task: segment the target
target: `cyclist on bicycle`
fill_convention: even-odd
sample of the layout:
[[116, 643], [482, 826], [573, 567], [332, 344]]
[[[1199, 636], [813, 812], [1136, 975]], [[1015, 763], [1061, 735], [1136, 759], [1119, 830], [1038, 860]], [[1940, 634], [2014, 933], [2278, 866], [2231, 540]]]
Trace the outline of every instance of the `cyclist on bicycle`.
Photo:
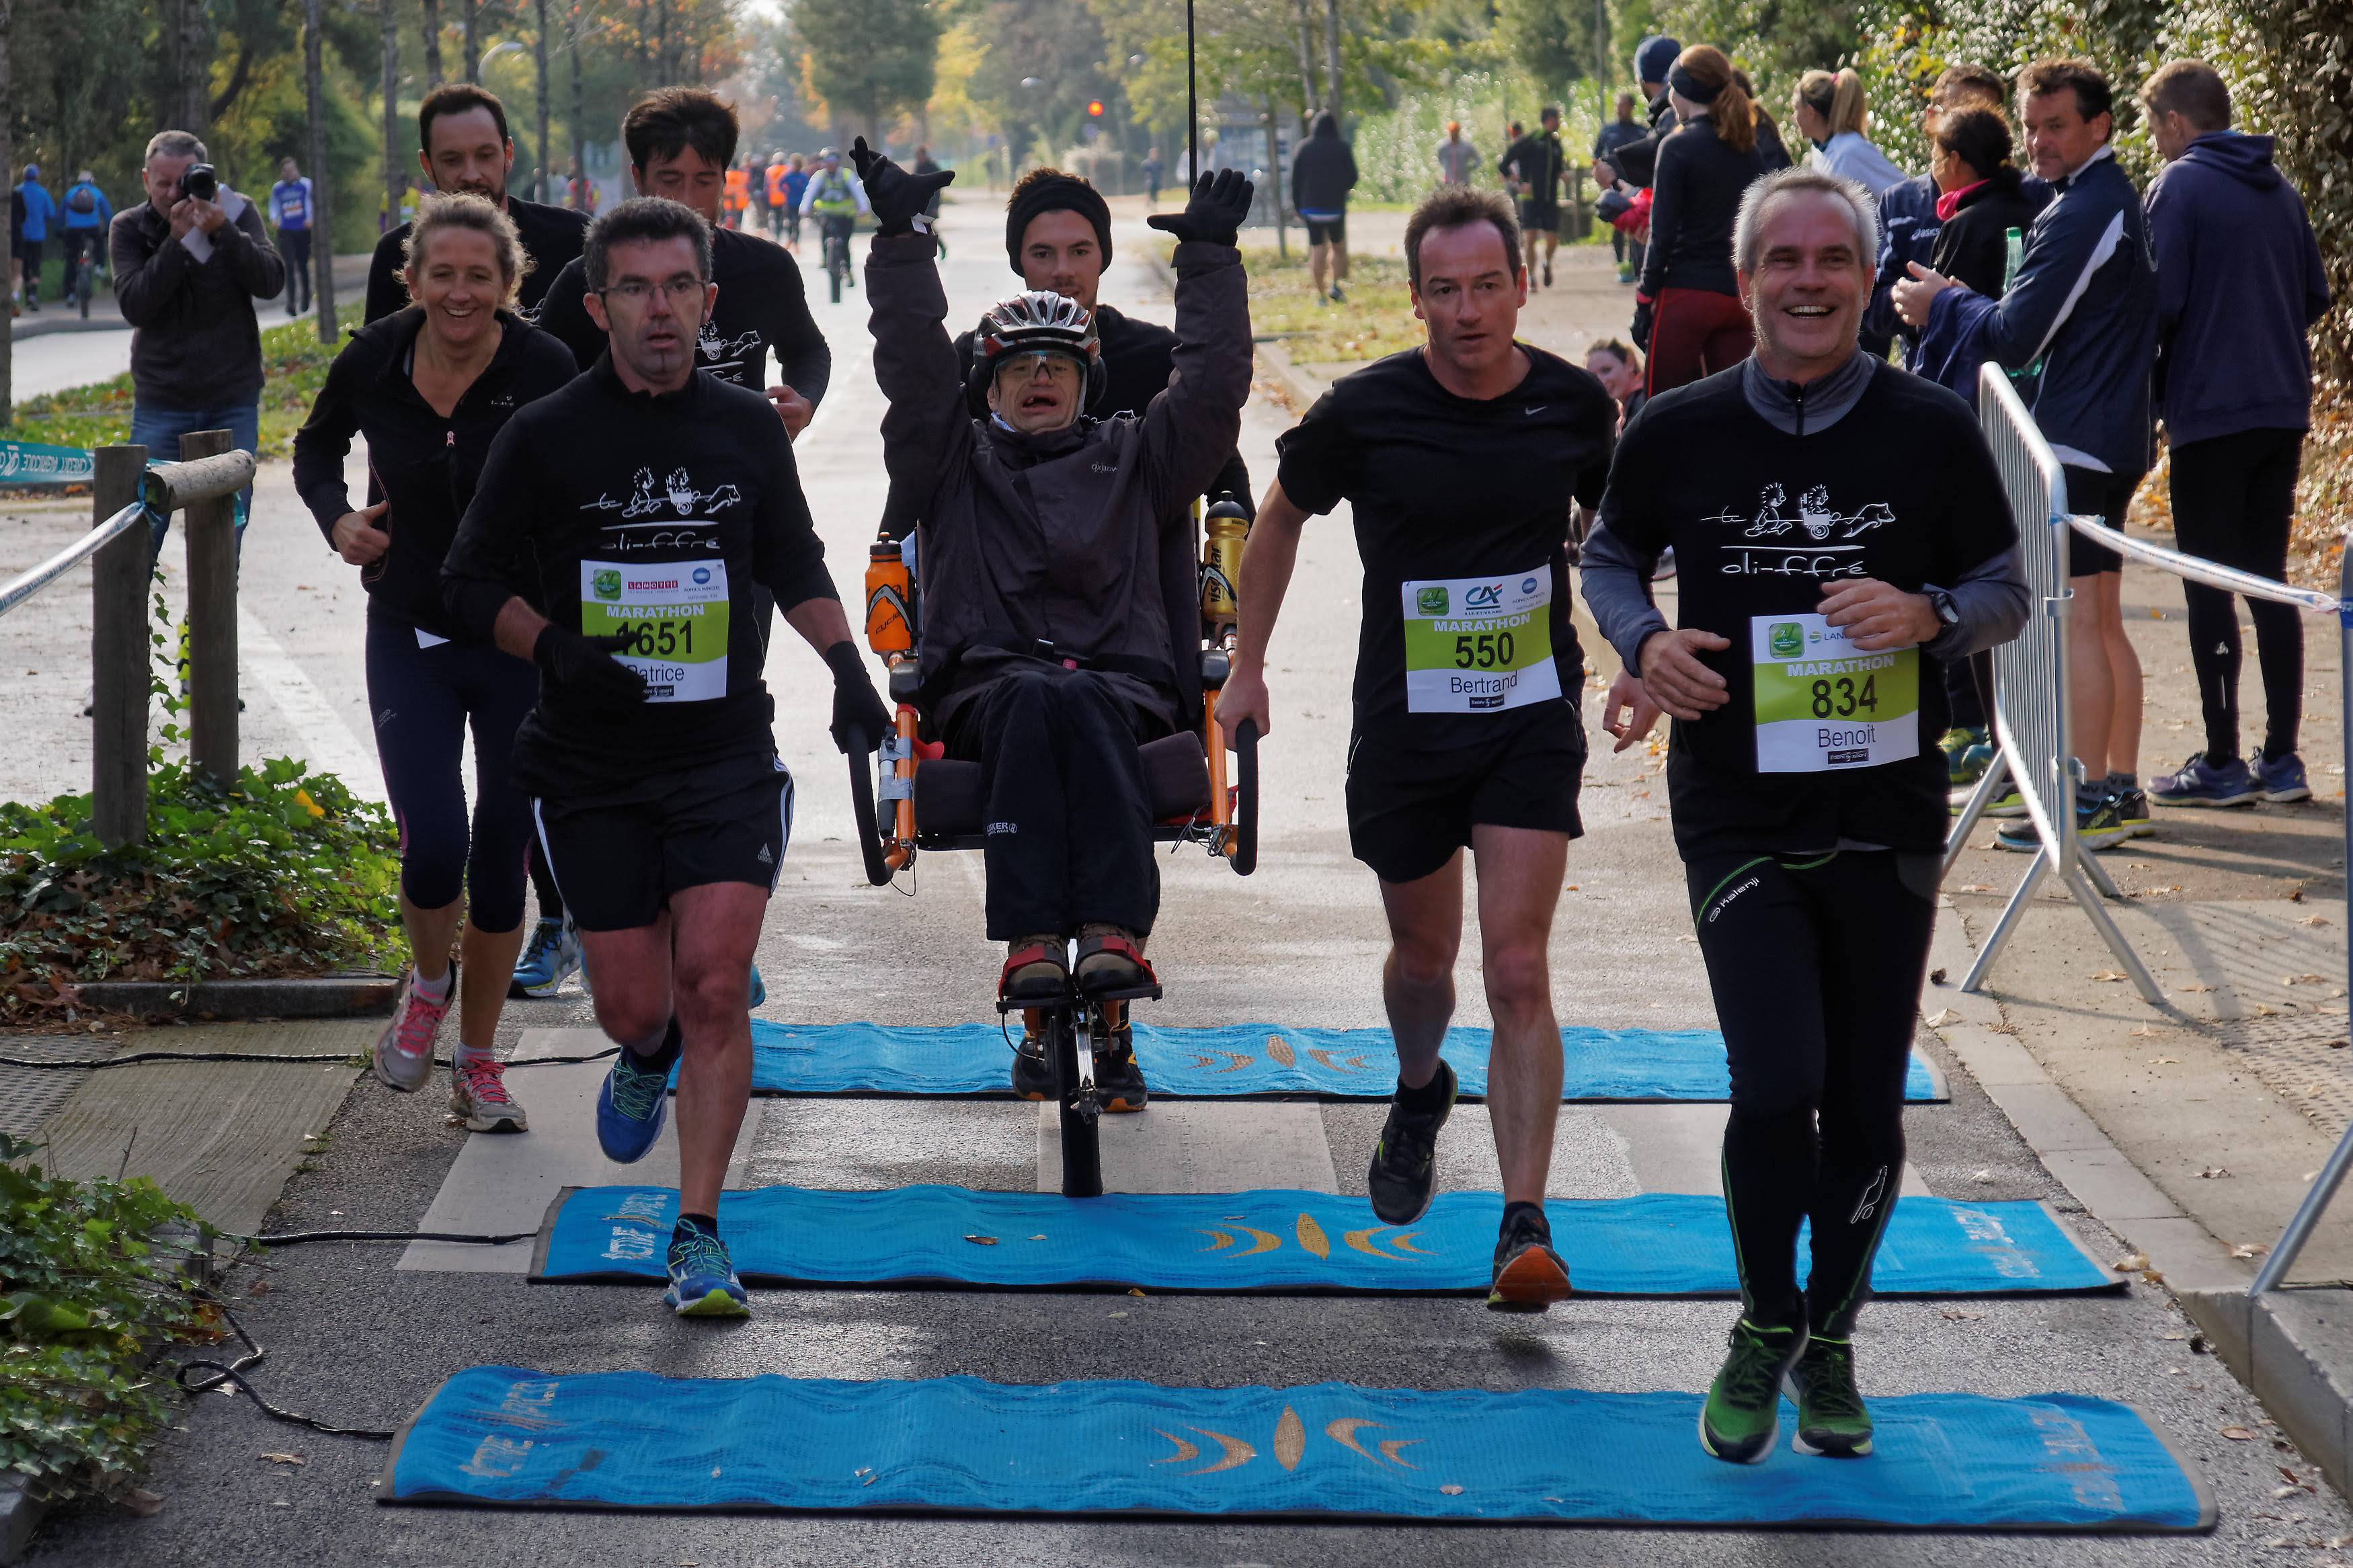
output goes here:
[[848, 246], [858, 216], [871, 211], [867, 193], [860, 183], [842, 171], [839, 150], [828, 147], [819, 152], [819, 169], [809, 180], [801, 198], [800, 212], [818, 218], [828, 269], [833, 268], [837, 244], [845, 284], [856, 287], [855, 274], [849, 268]]
[[[880, 226], [867, 259], [878, 382], [891, 404], [881, 424], [886, 468], [920, 518], [925, 583], [920, 679], [948, 756], [979, 761], [987, 774], [987, 937], [1008, 944], [998, 993], [1006, 1003], [1051, 1003], [1074, 981], [1090, 996], [1152, 983], [1140, 947], [1158, 911], [1158, 885], [1140, 743], [1177, 731], [1187, 721], [1166, 584], [1194, 581], [1187, 499], [1202, 493], [1234, 447], [1252, 366], [1246, 289], [1235, 240], [1252, 187], [1233, 170], [1202, 179], [1185, 212], [1150, 220], [1176, 238], [1177, 373], [1140, 415], [1084, 417], [1087, 390], [1104, 374], [1090, 311], [1050, 290], [1019, 293], [989, 311], [968, 377], [944, 325], [947, 308], [923, 212], [950, 173], [916, 177], [859, 142], [856, 159]], [[1099, 1094], [1139, 1103], [1144, 1088], [1131, 1052], [1105, 1040], [1093, 1068]], [[1016, 1063], [1016, 1086], [1044, 1063]], [[1074, 966], [1063, 944], [1078, 938]]]
[[[64, 233], [65, 282], [68, 303], [81, 301], [86, 307], [88, 291], [94, 283], [97, 268], [103, 262], [104, 237], [114, 215], [111, 204], [95, 183], [92, 172], [85, 168], [78, 175], [77, 183], [68, 189], [61, 203]], [[90, 267], [90, 276], [85, 279], [79, 270], [86, 261]]]

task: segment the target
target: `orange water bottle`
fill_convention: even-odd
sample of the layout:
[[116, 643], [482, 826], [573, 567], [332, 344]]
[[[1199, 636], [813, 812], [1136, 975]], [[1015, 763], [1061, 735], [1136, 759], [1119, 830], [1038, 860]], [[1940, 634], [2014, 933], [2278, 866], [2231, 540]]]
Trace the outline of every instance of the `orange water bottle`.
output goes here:
[[889, 662], [913, 653], [914, 638], [912, 605], [913, 579], [897, 541], [877, 540], [870, 548], [870, 559], [866, 573], [866, 627], [870, 648]]

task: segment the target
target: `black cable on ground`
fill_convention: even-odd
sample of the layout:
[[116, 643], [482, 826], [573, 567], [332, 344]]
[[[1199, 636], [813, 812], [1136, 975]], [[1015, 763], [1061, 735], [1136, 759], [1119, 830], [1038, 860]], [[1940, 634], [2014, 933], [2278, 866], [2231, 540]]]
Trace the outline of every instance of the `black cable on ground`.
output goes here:
[[219, 1239], [245, 1244], [279, 1247], [311, 1242], [436, 1242], [490, 1245], [503, 1245], [537, 1238], [538, 1231], [501, 1235], [412, 1231], [320, 1230], [254, 1236], [222, 1235]]
[[[220, 1310], [224, 1321], [248, 1352], [229, 1364], [204, 1358], [181, 1363], [174, 1373], [174, 1384], [193, 1397], [228, 1384], [246, 1394], [262, 1413], [278, 1421], [301, 1426], [322, 1434], [375, 1441], [391, 1441], [396, 1435], [392, 1430], [339, 1426], [315, 1417], [278, 1407], [261, 1395], [242, 1373], [266, 1361], [266, 1353], [233, 1315], [227, 1302], [208, 1290], [205, 1296]], [[199, 1381], [191, 1378], [191, 1373], [208, 1373], [216, 1374]]]
[[[90, 1060], [60, 1060], [31, 1059], [0, 1056], [0, 1068], [90, 1070], [153, 1062], [332, 1063], [364, 1065], [368, 1058], [364, 1054], [260, 1054], [257, 1053], [150, 1051]], [[619, 1048], [617, 1045], [591, 1055], [529, 1058], [504, 1062], [503, 1067], [515, 1068], [543, 1065], [581, 1065], [612, 1058]], [[455, 1064], [449, 1058], [436, 1058], [434, 1066], [449, 1068]]]

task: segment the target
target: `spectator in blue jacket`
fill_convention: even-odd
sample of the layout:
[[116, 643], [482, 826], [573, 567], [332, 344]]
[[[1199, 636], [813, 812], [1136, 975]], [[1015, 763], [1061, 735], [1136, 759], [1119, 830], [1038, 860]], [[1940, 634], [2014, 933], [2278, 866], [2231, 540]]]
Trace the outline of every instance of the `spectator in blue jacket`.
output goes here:
[[[1900, 317], [1923, 331], [1924, 353], [1976, 338], [1986, 357], [2023, 376], [2021, 388], [2042, 435], [2063, 464], [2069, 510], [2099, 517], [2120, 532], [2128, 501], [2153, 461], [2152, 369], [2156, 354], [2158, 285], [2139, 195], [2112, 156], [2112, 91], [2105, 76], [2087, 60], [2038, 60], [2021, 75], [2021, 117], [2036, 173], [2055, 193], [2026, 234], [2021, 267], [2000, 301], [1989, 300], [1915, 261], [1894, 292]], [[2137, 780], [2142, 687], [2139, 665], [2123, 629], [2120, 606], [2121, 557], [2078, 534], [2070, 541], [2074, 634], [2070, 639], [2073, 746], [2085, 774], [2077, 799], [2078, 827], [2087, 847], [2105, 847], [2149, 832], [2147, 799]], [[2030, 819], [2017, 819], [1996, 836], [2002, 847], [2030, 852], [2039, 844]]]
[[268, 204], [270, 225], [277, 229], [277, 247], [287, 266], [286, 312], [292, 319], [308, 310], [311, 300], [310, 270], [313, 204], [311, 180], [301, 175], [296, 160], [290, 154], [281, 160], [280, 181], [271, 188]]
[[68, 189], [60, 204], [64, 247], [64, 284], [67, 301], [73, 302], [75, 279], [81, 258], [86, 255], [95, 258], [100, 266], [104, 266], [105, 235], [114, 212], [105, 195], [95, 183], [92, 172], [84, 168], [79, 174], [76, 183]]
[[57, 215], [57, 204], [41, 184], [38, 165], [27, 163], [17, 189], [26, 205], [18, 258], [23, 268], [23, 292], [26, 309], [38, 311], [39, 276], [49, 223]]
[[[2284, 577], [2302, 443], [2310, 423], [2311, 374], [2308, 331], [2331, 303], [2319, 249], [2300, 196], [2273, 164], [2273, 138], [2233, 132], [2228, 87], [2206, 62], [2188, 58], [2165, 64], [2140, 90], [2152, 137], [2166, 163], [2143, 202], [2158, 263], [2158, 399], [2170, 446], [2170, 489], [2177, 541], [2181, 551], [2278, 581]], [[2238, 616], [2229, 593], [2186, 583], [2189, 640], [2203, 711], [2206, 745], [2171, 775], [2152, 781], [2150, 794], [2162, 805], [2211, 806], [2307, 799], [2311, 790], [2297, 749], [2304, 674], [2302, 614], [2291, 606], [2249, 598], [2266, 703], [2265, 740], [2255, 758], [2242, 759], [2237, 692], [2242, 654]]]
[[[1892, 301], [1893, 285], [1907, 277], [1909, 262], [1929, 263], [1941, 224], [1936, 209], [1940, 191], [1932, 171], [1893, 185], [1879, 193], [1882, 235], [1873, 294], [1863, 321], [1863, 332], [1881, 336], [1901, 332], [1907, 347], [1907, 362], [1919, 368], [1910, 353], [1917, 345], [1917, 332], [1898, 321]], [[1970, 108], [2005, 109], [2008, 89], [2000, 75], [1982, 66], [1957, 64], [1948, 67], [1935, 82], [1922, 117], [1922, 130], [1933, 158], [1938, 124], [1945, 115]], [[2030, 183], [2042, 200], [2039, 180]]]

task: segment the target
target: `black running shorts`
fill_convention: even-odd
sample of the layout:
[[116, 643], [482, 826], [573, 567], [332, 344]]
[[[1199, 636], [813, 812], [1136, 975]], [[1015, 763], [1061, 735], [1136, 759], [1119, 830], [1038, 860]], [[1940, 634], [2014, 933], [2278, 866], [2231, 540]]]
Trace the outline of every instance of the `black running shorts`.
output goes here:
[[[2068, 465], [2063, 470], [2071, 512], [2097, 516], [2107, 528], [2122, 532], [2129, 502], [2137, 487], [2139, 476], [2126, 478], [2107, 472]], [[2080, 532], [2070, 530], [2068, 574], [2076, 577], [2122, 572], [2122, 555]]]
[[1558, 231], [1561, 210], [1556, 203], [1543, 203], [1523, 200], [1517, 204], [1520, 226], [1524, 233], [1530, 232], [1553, 234]]
[[1345, 216], [1328, 220], [1302, 218], [1307, 231], [1307, 239], [1310, 247], [1334, 243], [1345, 244]]
[[630, 785], [570, 796], [533, 799], [534, 824], [548, 863], [575, 927], [591, 932], [629, 930], [652, 924], [680, 889], [722, 882], [751, 883], [772, 891], [789, 840], [795, 792], [791, 776], [777, 757], [753, 755], [653, 776]]
[[1345, 794], [1352, 853], [1385, 881], [1403, 884], [1440, 871], [1458, 850], [1470, 846], [1474, 824], [1582, 835], [1577, 802], [1587, 750], [1579, 714], [1565, 701], [1546, 701], [1517, 714], [1498, 715], [1492, 738], [1448, 749], [1414, 748], [1386, 742], [1377, 733], [1360, 730], [1351, 740]]

